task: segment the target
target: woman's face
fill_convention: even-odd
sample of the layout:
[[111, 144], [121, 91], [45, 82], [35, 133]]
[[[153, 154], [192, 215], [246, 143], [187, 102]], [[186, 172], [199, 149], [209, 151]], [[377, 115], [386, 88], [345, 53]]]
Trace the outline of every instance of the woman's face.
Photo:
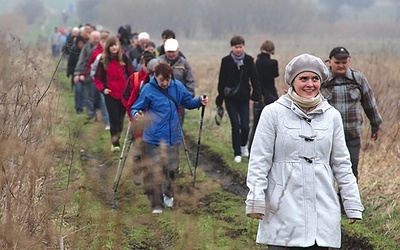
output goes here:
[[295, 78], [292, 85], [295, 91], [300, 97], [307, 98], [313, 98], [319, 93], [320, 89], [320, 81], [319, 77], [316, 73], [312, 72], [303, 72], [298, 75]]
[[113, 54], [117, 54], [119, 50], [119, 46], [120, 47], [118, 43], [111, 45], [109, 48], [110, 53]]
[[231, 49], [234, 55], [235, 54], [237, 56], [243, 55], [242, 54], [244, 51], [244, 45], [242, 44], [238, 44], [233, 46], [232, 45]]
[[165, 77], [161, 74], [160, 74], [156, 76], [156, 79], [159, 86], [164, 89], [168, 88], [169, 85], [171, 80], [171, 76], [167, 77]]

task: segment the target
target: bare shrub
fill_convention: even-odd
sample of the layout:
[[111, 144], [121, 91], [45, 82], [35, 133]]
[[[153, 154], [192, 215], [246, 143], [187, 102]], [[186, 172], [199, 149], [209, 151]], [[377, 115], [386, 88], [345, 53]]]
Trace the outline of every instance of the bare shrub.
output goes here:
[[18, 37], [7, 35], [0, 35], [0, 53], [2, 57], [2, 63], [0, 67], [0, 119], [2, 123], [0, 129], [0, 157], [1, 169], [0, 186], [1, 190], [0, 205], [1, 222], [0, 233], [0, 246], [4, 249], [20, 249], [27, 248], [40, 249], [54, 244], [55, 237], [52, 224], [54, 209], [58, 206], [54, 193], [54, 173], [53, 168], [56, 163], [54, 154], [61, 143], [51, 138], [55, 124], [59, 123], [57, 105], [59, 97], [45, 78], [46, 74], [45, 68], [51, 68], [46, 59], [34, 50], [21, 45]]

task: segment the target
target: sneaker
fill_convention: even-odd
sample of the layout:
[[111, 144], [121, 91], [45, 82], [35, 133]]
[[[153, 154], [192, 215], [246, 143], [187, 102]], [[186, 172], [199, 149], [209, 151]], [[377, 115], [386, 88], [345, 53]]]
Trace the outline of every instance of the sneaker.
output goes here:
[[158, 208], [154, 209], [152, 211], [153, 214], [159, 214], [163, 212], [163, 210]]
[[249, 152], [247, 146], [241, 146], [241, 155], [244, 157], [249, 157]]
[[234, 160], [236, 163], [240, 163], [242, 159], [242, 157], [238, 155], [234, 157]]
[[169, 197], [164, 194], [163, 197], [164, 203], [166, 207], [173, 207], [173, 203], [174, 199], [173, 197]]
[[105, 130], [110, 130], [110, 125], [106, 125], [105, 128]]
[[111, 152], [117, 152], [121, 151], [120, 147], [118, 146], [111, 145]]

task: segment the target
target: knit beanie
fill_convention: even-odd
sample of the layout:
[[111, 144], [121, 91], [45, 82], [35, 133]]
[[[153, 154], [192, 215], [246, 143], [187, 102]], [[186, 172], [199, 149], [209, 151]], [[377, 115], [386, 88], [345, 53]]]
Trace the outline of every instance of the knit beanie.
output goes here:
[[296, 76], [303, 72], [312, 72], [317, 74], [320, 78], [321, 84], [327, 80], [329, 72], [328, 69], [321, 59], [315, 56], [308, 54], [301, 54], [290, 61], [287, 65], [285, 69], [285, 73], [284, 78], [285, 82], [289, 85], [293, 85], [292, 84]]

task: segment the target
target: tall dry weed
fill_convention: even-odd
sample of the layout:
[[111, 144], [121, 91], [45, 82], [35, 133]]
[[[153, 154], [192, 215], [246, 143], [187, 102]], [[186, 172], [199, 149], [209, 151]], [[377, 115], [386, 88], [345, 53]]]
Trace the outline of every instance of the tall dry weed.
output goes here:
[[57, 164], [56, 153], [60, 143], [52, 138], [54, 126], [60, 122], [58, 107], [59, 97], [50, 82], [51, 78], [48, 69], [53, 68], [49, 59], [32, 48], [23, 46], [17, 36], [1, 34], [0, 39], [0, 52], [2, 60], [0, 67], [0, 119], [2, 123], [0, 127], [0, 162], [1, 166], [0, 185], [1, 190], [0, 207], [1, 224], [0, 229], [0, 248], [5, 249], [42, 249], [54, 245], [55, 236], [52, 215], [60, 203], [57, 198], [53, 167]]

